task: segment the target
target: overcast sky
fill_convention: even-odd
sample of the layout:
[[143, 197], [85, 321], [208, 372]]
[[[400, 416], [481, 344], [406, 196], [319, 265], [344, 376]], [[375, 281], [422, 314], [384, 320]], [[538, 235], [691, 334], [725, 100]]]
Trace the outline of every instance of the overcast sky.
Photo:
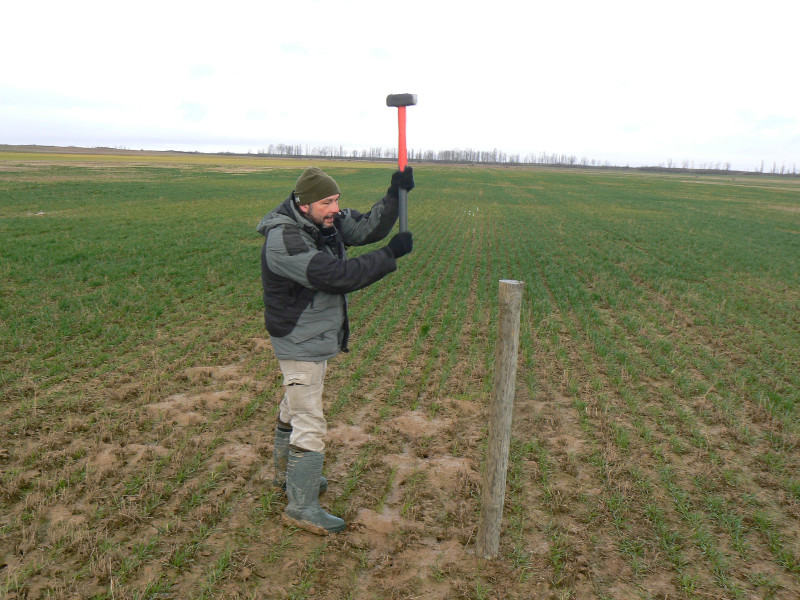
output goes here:
[[385, 107], [386, 94], [410, 92], [418, 95], [418, 105], [408, 109], [408, 146], [414, 149], [499, 149], [510, 154], [563, 154], [617, 164], [729, 164], [736, 169], [772, 168], [773, 163], [800, 170], [800, 102], [798, 81], [800, 2], [796, 0], [547, 1], [311, 0], [109, 2], [30, 1], [5, 3], [0, 24], [0, 143], [245, 152], [256, 152], [273, 143], [392, 148], [397, 144], [396, 109]]

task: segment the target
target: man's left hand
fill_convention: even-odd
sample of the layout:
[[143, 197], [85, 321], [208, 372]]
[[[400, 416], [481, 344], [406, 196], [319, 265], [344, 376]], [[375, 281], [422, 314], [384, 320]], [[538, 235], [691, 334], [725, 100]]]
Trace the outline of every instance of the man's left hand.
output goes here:
[[391, 184], [389, 188], [389, 196], [398, 197], [400, 188], [410, 191], [414, 188], [413, 168], [407, 165], [403, 171], [398, 170], [394, 172], [391, 178]]

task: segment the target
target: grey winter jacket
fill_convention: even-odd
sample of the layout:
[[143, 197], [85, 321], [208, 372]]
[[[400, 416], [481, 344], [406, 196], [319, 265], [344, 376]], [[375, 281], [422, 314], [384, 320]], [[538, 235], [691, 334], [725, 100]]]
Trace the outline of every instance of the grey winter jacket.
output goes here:
[[342, 209], [334, 219], [335, 231], [328, 230], [324, 233], [298, 210], [290, 197], [263, 218], [256, 228], [265, 238], [261, 253], [263, 298], [265, 307], [265, 322], [276, 356], [282, 360], [320, 361], [332, 358], [341, 350], [346, 351], [349, 334], [346, 294], [372, 284], [397, 268], [394, 254], [387, 246], [348, 260], [345, 247], [374, 243], [386, 237], [395, 224], [398, 214], [398, 199], [387, 195], [364, 214], [352, 209]]

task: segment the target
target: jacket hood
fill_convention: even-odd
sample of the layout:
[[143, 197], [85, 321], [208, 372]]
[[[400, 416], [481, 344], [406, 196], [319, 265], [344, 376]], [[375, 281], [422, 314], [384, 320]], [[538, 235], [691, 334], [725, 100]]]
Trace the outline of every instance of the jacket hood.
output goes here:
[[301, 227], [310, 231], [315, 227], [297, 211], [290, 196], [283, 203], [263, 217], [256, 228], [258, 232], [265, 236], [270, 229], [282, 225], [290, 224]]

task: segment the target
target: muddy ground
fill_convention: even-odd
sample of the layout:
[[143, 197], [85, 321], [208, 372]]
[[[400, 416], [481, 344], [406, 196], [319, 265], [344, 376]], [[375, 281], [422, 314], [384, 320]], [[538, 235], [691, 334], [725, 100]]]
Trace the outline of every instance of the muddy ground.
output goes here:
[[[709, 597], [797, 598], [800, 588], [797, 576], [776, 563], [767, 538], [749, 533], [746, 571], [737, 571], [737, 552], [728, 540], [722, 548], [739, 591], [725, 593], [708, 569], [695, 568], [707, 560], [688, 532], [673, 501], [661, 487], [644, 484], [661, 480], [647, 451], [623, 452], [605, 436], [595, 437], [582, 419], [598, 417], [603, 409], [589, 406], [579, 415], [569, 394], [570, 381], [559, 380], [558, 363], [542, 354], [535, 367], [542, 381], [554, 382], [533, 395], [522, 382], [517, 389], [508, 498], [499, 558], [485, 561], [474, 554], [489, 399], [470, 394], [489, 374], [457, 364], [453, 394], [418, 398], [414, 410], [410, 391], [387, 411], [384, 401], [401, 372], [401, 360], [330, 421], [326, 470], [331, 485], [321, 502], [348, 521], [345, 533], [325, 538], [285, 527], [279, 518], [286, 500], [272, 488], [271, 429], [281, 385], [265, 339], [256, 338], [228, 364], [176, 368], [167, 381], [149, 382], [127, 378], [98, 386], [79, 398], [70, 397], [30, 412], [25, 429], [7, 439], [1, 458], [5, 472], [18, 472], [4, 485], [3, 546], [0, 575], [6, 581], [6, 598], [521, 598], [640, 598]], [[757, 480], [760, 500], [782, 504], [781, 513], [796, 520], [800, 510], [767, 473], [758, 472], [732, 437], [730, 455], [717, 451], [722, 464], [748, 464], [744, 471]], [[700, 448], [688, 448], [674, 465], [678, 483], [702, 477], [720, 481]], [[333, 360], [325, 402], [329, 404], [348, 375]], [[678, 549], [667, 546], [669, 531], [653, 534], [656, 513], [681, 541]], [[721, 422], [704, 433], [722, 438], [735, 435]], [[690, 583], [680, 579], [687, 572], [694, 576]]]

